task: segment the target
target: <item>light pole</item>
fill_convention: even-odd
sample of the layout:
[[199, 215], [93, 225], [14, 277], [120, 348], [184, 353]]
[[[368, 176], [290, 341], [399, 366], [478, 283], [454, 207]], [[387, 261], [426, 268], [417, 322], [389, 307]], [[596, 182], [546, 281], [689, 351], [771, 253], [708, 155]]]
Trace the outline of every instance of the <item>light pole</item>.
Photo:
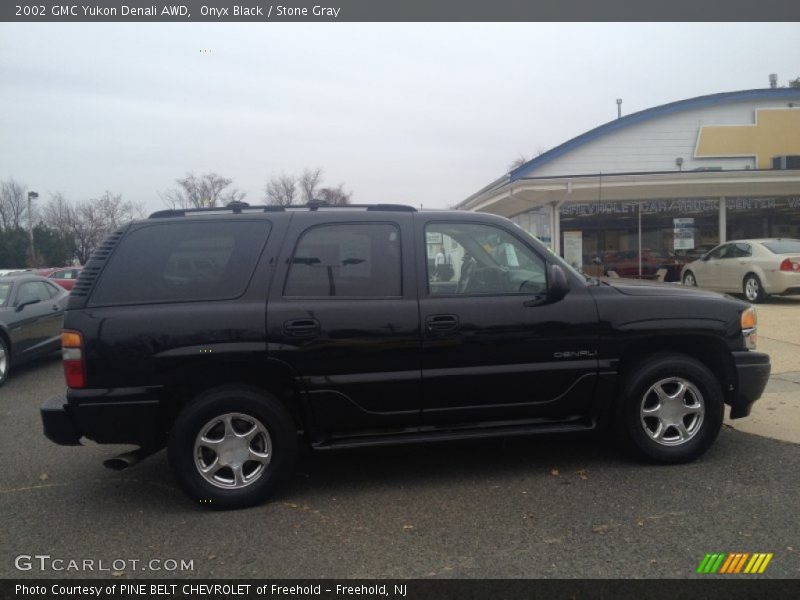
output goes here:
[[33, 231], [32, 200], [38, 199], [38, 193], [30, 190], [27, 195], [28, 203], [27, 210], [28, 208], [28, 226], [30, 246], [30, 256], [31, 266], [34, 266], [33, 263], [35, 259], [35, 253]]

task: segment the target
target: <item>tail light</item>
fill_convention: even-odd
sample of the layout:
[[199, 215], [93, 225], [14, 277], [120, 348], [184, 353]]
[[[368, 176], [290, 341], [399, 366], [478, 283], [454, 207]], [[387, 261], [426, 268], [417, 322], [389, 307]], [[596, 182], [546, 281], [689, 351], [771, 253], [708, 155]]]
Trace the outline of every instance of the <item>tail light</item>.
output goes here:
[[780, 267], [780, 271], [796, 272], [800, 272], [800, 262], [793, 262], [790, 258], [786, 258], [781, 262]]
[[753, 350], [756, 349], [757, 341], [757, 316], [755, 308], [751, 307], [742, 312], [741, 317], [741, 328], [746, 348]]
[[82, 335], [78, 331], [63, 330], [61, 336], [63, 365], [66, 382], [69, 388], [82, 388], [86, 385], [84, 352]]

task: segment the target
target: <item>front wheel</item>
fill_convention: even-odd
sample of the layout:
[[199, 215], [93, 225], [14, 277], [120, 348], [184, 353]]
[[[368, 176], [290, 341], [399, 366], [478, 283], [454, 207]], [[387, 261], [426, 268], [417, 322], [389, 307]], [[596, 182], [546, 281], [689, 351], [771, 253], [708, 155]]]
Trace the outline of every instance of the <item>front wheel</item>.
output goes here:
[[696, 287], [697, 285], [695, 276], [692, 271], [688, 271], [684, 274], [683, 281], [683, 285], [687, 286]]
[[758, 276], [754, 274], [750, 274], [745, 277], [743, 284], [743, 292], [746, 299], [752, 303], [759, 303], [764, 301], [767, 295], [764, 291], [760, 280]]
[[616, 422], [618, 434], [629, 451], [638, 458], [659, 463], [679, 463], [691, 461], [703, 454], [713, 443], [721, 429], [724, 403], [719, 383], [706, 366], [689, 356], [678, 354], [661, 354], [653, 357], [638, 365], [628, 374], [618, 406]]
[[208, 508], [227, 509], [251, 506], [265, 501], [291, 473], [297, 453], [297, 432], [291, 417], [280, 400], [260, 390], [247, 387], [225, 387], [204, 393], [188, 404], [177, 417], [170, 434], [168, 450], [169, 458], [175, 476], [184, 491], [191, 497]]

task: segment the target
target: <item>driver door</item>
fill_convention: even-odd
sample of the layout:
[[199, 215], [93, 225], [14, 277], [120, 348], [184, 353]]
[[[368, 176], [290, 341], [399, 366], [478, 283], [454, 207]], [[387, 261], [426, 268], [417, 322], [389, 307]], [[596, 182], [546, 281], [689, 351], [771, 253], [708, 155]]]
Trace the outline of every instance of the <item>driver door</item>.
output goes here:
[[[525, 240], [523, 232], [493, 224], [436, 220], [418, 212], [416, 239], [421, 242], [418, 251], [420, 310], [422, 329], [423, 423], [431, 424], [522, 419], [544, 417], [560, 418], [586, 414], [592, 401], [598, 368], [597, 353], [598, 340], [596, 307], [585, 286], [576, 286], [561, 300], [550, 303], [542, 300], [547, 290], [548, 261], [543, 253]], [[443, 250], [453, 267], [450, 279], [440, 277], [432, 268], [437, 254]]]

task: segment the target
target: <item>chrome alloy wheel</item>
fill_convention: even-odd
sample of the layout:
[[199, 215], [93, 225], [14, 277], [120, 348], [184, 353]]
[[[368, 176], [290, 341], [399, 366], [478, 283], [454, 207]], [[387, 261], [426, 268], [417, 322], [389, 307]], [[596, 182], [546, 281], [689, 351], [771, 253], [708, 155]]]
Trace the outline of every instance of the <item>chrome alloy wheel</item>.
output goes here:
[[697, 285], [695, 277], [694, 276], [692, 272], [688, 273], [684, 276], [683, 284], [686, 286], [690, 286], [693, 287]]
[[643, 428], [648, 437], [659, 444], [667, 446], [678, 446], [691, 440], [701, 428], [705, 412], [705, 406], [702, 394], [694, 384], [682, 377], [670, 377], [658, 381], [645, 392], [640, 405], [640, 420]]
[[238, 413], [228, 413], [211, 419], [200, 431], [195, 440], [194, 451], [195, 466], [204, 479], [215, 486], [226, 489], [240, 489], [252, 484], [263, 475], [272, 458], [272, 442], [268, 429], [257, 419], [249, 415]]
[[760, 287], [758, 279], [754, 277], [749, 277], [745, 284], [745, 295], [748, 301], [752, 302], [756, 301], [759, 297], [760, 293]]

